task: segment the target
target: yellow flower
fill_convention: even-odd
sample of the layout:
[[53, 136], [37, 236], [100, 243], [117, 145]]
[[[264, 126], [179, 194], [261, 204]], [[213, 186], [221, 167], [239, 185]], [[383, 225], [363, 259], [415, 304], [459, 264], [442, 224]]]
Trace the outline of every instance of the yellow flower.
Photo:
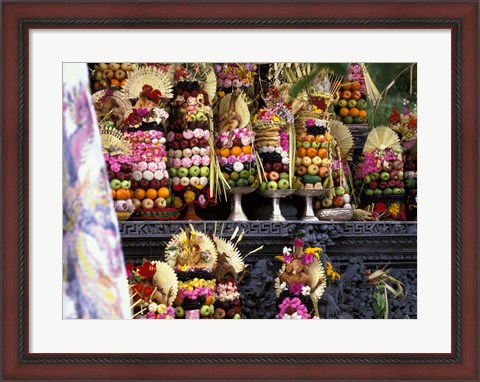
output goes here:
[[307, 248], [305, 249], [305, 253], [312, 254], [316, 256], [318, 260], [319, 258], [320, 260], [320, 254], [322, 251], [322, 249], [318, 247], [313, 247], [315, 248]]
[[195, 194], [194, 192], [189, 190], [190, 191], [186, 191], [184, 195], [184, 198], [187, 203], [189, 203], [195, 200]]
[[221, 98], [225, 96], [225, 92], [223, 91], [219, 91], [218, 94], [219, 97]]
[[280, 120], [278, 116], [273, 116], [272, 119], [274, 122], [279, 122]]
[[179, 197], [175, 197], [173, 203], [173, 207], [176, 209], [180, 208], [183, 204], [181, 199]]
[[400, 208], [398, 203], [393, 203], [389, 206], [388, 211], [393, 215], [398, 215], [400, 211]]

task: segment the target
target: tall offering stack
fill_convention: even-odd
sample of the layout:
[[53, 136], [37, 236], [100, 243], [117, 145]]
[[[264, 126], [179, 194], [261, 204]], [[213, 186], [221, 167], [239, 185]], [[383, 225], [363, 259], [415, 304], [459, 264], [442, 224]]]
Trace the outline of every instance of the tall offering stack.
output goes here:
[[277, 256], [276, 259], [281, 261], [282, 265], [275, 281], [275, 285], [278, 309], [277, 318], [282, 319], [304, 319], [319, 318], [318, 303], [325, 290], [327, 281], [324, 269], [320, 260], [320, 248], [304, 248], [303, 240], [296, 238], [293, 243], [293, 248], [284, 247], [282, 256]]
[[373, 213], [375, 217], [385, 220], [406, 220], [405, 209], [404, 166], [402, 157], [403, 149], [400, 143], [397, 133], [390, 128], [385, 126], [380, 126], [373, 129], [368, 135], [363, 152], [364, 161], [356, 166], [355, 181], [358, 187], [363, 186], [363, 191], [361, 196], [363, 205], [374, 205]]
[[133, 159], [133, 173], [132, 188], [134, 192], [135, 213], [134, 218], [145, 220], [169, 220], [177, 217], [174, 209], [168, 208], [172, 203], [168, 181], [169, 175], [166, 168], [165, 131], [165, 123], [169, 116], [165, 109], [168, 99], [172, 97], [172, 84], [165, 72], [153, 67], [145, 66], [133, 72], [127, 80], [123, 89], [124, 93], [137, 101], [133, 109], [124, 122], [126, 133], [131, 143]]
[[185, 230], [181, 230], [179, 234], [174, 235], [167, 245], [165, 252], [165, 258], [168, 263], [174, 270], [178, 279], [178, 293], [174, 303], [177, 318], [195, 319], [206, 318], [213, 318], [215, 311], [214, 305], [215, 299], [215, 277], [213, 273], [213, 267], [217, 260], [217, 251], [214, 242], [205, 233], [199, 232], [191, 227]]
[[292, 189], [293, 185], [295, 146], [294, 119], [290, 108], [279, 87], [272, 85], [268, 90], [264, 99], [265, 107], [259, 109], [258, 113], [253, 118], [253, 127], [256, 135], [255, 140], [255, 146], [260, 158], [261, 165], [260, 190]]
[[167, 134], [167, 165], [171, 180], [172, 189], [175, 195], [174, 206], [179, 210], [188, 205], [188, 215], [185, 219], [198, 220], [194, 208], [194, 204], [205, 207], [209, 201], [214, 201], [213, 185], [210, 178], [213, 176], [211, 158], [212, 152], [211, 148], [212, 118], [211, 104], [216, 93], [216, 78], [212, 66], [204, 64], [193, 64], [188, 66], [173, 65], [169, 70], [173, 78], [175, 98], [172, 103], [172, 115], [168, 125]]

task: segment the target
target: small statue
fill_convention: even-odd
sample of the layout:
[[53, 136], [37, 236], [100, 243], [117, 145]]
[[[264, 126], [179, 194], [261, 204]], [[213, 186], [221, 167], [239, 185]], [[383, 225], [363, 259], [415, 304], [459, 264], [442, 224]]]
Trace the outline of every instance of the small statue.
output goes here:
[[219, 125], [218, 132], [220, 134], [227, 132], [231, 132], [235, 129], [240, 125], [241, 119], [240, 115], [235, 111], [235, 105], [237, 100], [240, 95], [240, 90], [236, 90], [236, 91], [232, 93], [230, 100], [229, 107], [228, 111], [221, 116], [219, 121]]

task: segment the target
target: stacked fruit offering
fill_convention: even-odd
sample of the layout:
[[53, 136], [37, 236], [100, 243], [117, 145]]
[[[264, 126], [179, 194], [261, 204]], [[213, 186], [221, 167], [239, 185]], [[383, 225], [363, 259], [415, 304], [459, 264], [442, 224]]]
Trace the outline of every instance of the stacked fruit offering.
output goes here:
[[177, 209], [188, 203], [196, 202], [203, 207], [207, 204], [208, 199], [212, 197], [209, 192], [209, 180], [211, 160], [210, 137], [210, 125], [207, 117], [210, 112], [208, 97], [207, 93], [201, 88], [198, 81], [178, 81], [174, 90], [176, 97], [173, 104], [173, 117], [168, 126], [167, 141], [167, 166], [170, 176], [172, 188], [177, 198], [175, 204]]
[[177, 270], [177, 276], [179, 280], [178, 287], [179, 290], [175, 302], [176, 307], [175, 309], [177, 318], [196, 319], [200, 319], [213, 318], [215, 311], [214, 305], [215, 281], [212, 274], [203, 270], [198, 270], [183, 272]]
[[92, 73], [93, 78], [94, 82], [93, 84], [93, 88], [95, 92], [101, 90], [110, 88], [119, 89], [125, 85], [125, 81], [127, 77], [130, 73], [136, 69], [136, 64], [126, 63], [99, 63], [94, 65], [94, 69]]
[[363, 181], [363, 193], [367, 196], [396, 195], [401, 195], [405, 194], [404, 181], [403, 162], [398, 154], [386, 149], [382, 155], [376, 152], [368, 152], [364, 153], [364, 162], [357, 165], [357, 169], [355, 177], [358, 184]]
[[347, 82], [343, 84], [339, 93], [340, 97], [337, 103], [337, 108], [336, 113], [341, 119], [344, 124], [364, 124], [368, 122], [366, 109], [368, 105], [366, 99], [366, 94], [360, 92], [361, 85], [357, 82], [351, 83]]
[[112, 197], [114, 202], [114, 208], [119, 219], [123, 219], [122, 215], [129, 216], [134, 211], [135, 207], [132, 198], [133, 191], [131, 191], [132, 169], [133, 171], [132, 160], [130, 156], [121, 154], [115, 155], [104, 154], [104, 160], [105, 158], [107, 172], [110, 183]]
[[134, 192], [134, 197], [133, 201], [136, 208], [135, 215], [144, 215], [146, 211], [160, 210], [166, 208], [171, 202], [170, 191], [168, 187], [168, 181], [169, 175], [166, 166], [166, 162], [165, 139], [162, 132], [157, 130], [150, 130], [146, 131], [138, 130], [127, 133], [131, 144], [133, 163], [132, 183], [131, 187]]
[[236, 187], [252, 186], [255, 181], [256, 167], [256, 163], [255, 156], [252, 151], [253, 133], [248, 127], [235, 129], [231, 132], [226, 132], [216, 136], [215, 150], [221, 170], [230, 187]]
[[[317, 203], [316, 207], [327, 208], [352, 208], [351, 202], [350, 191], [346, 178], [348, 175], [348, 166], [344, 167], [342, 170], [338, 169], [339, 165], [337, 161], [332, 161], [332, 173], [333, 187], [327, 195]], [[320, 206], [317, 204], [320, 203]]]
[[179, 282], [178, 286], [179, 291], [175, 302], [177, 318], [195, 319], [204, 318], [211, 318], [214, 313], [215, 278], [212, 269], [217, 259], [217, 252], [214, 244], [210, 237], [202, 232], [196, 231], [192, 228], [186, 230], [182, 230], [177, 234], [175, 234], [166, 246], [165, 254], [165, 258], [168, 263], [174, 270], [177, 276]]
[[323, 189], [325, 182], [328, 178], [330, 171], [331, 162], [329, 158], [329, 147], [330, 135], [327, 128], [327, 121], [323, 119], [310, 119], [306, 120], [304, 129], [297, 138], [296, 143], [297, 149], [295, 163], [295, 174], [301, 183], [300, 189]]
[[235, 279], [227, 280], [218, 281], [216, 286], [215, 293], [215, 311], [214, 318], [219, 319], [240, 319], [240, 294], [238, 291], [237, 285]]

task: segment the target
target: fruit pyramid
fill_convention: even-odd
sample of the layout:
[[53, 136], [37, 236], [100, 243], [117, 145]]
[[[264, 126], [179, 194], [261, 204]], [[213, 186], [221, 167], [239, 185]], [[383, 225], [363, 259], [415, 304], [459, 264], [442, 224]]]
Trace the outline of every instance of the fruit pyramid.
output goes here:
[[249, 126], [250, 114], [246, 103], [241, 96], [240, 90], [223, 97], [220, 103], [218, 114], [217, 128], [215, 135], [215, 151], [220, 168], [220, 170], [227, 181], [230, 187], [239, 187], [252, 186], [256, 179], [256, 160], [254, 148], [254, 134]]
[[106, 89], [114, 89], [118, 90], [125, 85], [125, 81], [132, 72], [137, 69], [138, 65], [130, 63], [97, 63], [93, 65], [92, 76], [93, 83], [92, 88], [95, 92]]
[[100, 126], [101, 137], [104, 157], [108, 179], [109, 179], [114, 209], [119, 220], [127, 220], [131, 215], [135, 208], [132, 199], [131, 183], [132, 175], [132, 158], [130, 154], [130, 146], [128, 141], [123, 138], [123, 133], [114, 127], [113, 122], [103, 122]]
[[339, 98], [336, 102], [335, 112], [339, 120], [346, 124], [367, 124], [368, 122], [367, 114], [366, 110], [368, 105], [367, 100], [365, 81], [363, 74], [361, 64], [355, 63], [348, 66], [347, 78], [343, 82], [339, 92]]
[[320, 261], [321, 248], [303, 248], [303, 240], [296, 238], [293, 243], [293, 248], [284, 248], [282, 256], [277, 256], [276, 259], [281, 261], [282, 265], [277, 275], [275, 282], [275, 288], [277, 299], [278, 312], [276, 317], [280, 319], [304, 319], [319, 318], [318, 303], [326, 288], [326, 278], [324, 269]]
[[213, 272], [213, 267], [217, 260], [217, 251], [215, 245], [209, 236], [190, 227], [175, 234], [166, 246], [165, 254], [165, 258], [168, 264], [172, 267], [176, 274], [178, 279], [178, 293], [174, 303], [177, 318], [193, 319], [208, 318], [213, 318], [215, 311], [214, 305], [215, 299], [215, 278]]
[[[404, 202], [401, 200], [405, 198], [404, 170], [404, 165], [402, 155], [403, 149], [400, 143], [397, 133], [390, 128], [385, 126], [380, 126], [373, 129], [369, 134], [363, 150], [363, 161], [357, 165], [355, 175], [355, 180], [357, 187], [362, 187], [362, 201], [367, 202], [376, 201], [374, 213], [379, 216], [384, 220], [392, 219], [397, 220], [405, 220]], [[382, 197], [381, 200], [373, 199], [378, 198]], [[393, 199], [388, 197], [396, 197]]]
[[175, 97], [172, 103], [172, 114], [167, 127], [167, 166], [171, 181], [172, 189], [175, 196], [174, 207], [180, 209], [185, 205], [193, 203], [205, 207], [209, 201], [213, 200], [214, 196], [210, 189], [211, 157], [212, 153], [210, 144], [211, 130], [211, 102], [215, 95], [216, 85], [215, 75], [212, 68], [208, 66], [199, 66], [195, 64], [184, 67], [180, 65], [172, 65], [174, 81], [174, 91]]
[[295, 139], [293, 117], [291, 110], [281, 96], [278, 88], [272, 85], [269, 89], [265, 99], [266, 107], [259, 109], [257, 114], [253, 117], [253, 127], [255, 134], [255, 148], [259, 155], [261, 162], [261, 170], [263, 173], [260, 179], [260, 189], [263, 190], [289, 189], [293, 187], [294, 163], [293, 164]]
[[172, 203], [168, 181], [169, 175], [166, 168], [166, 153], [165, 146], [166, 140], [164, 136], [165, 122], [169, 116], [164, 108], [170, 95], [171, 84], [166, 73], [155, 69], [141, 67], [138, 71], [134, 71], [127, 80], [123, 89], [124, 93], [130, 97], [135, 97], [136, 101], [132, 111], [125, 120], [123, 126], [126, 130], [126, 134], [131, 143], [133, 162], [132, 187], [134, 191], [135, 217], [160, 220], [174, 218], [173, 210], [165, 210]]

